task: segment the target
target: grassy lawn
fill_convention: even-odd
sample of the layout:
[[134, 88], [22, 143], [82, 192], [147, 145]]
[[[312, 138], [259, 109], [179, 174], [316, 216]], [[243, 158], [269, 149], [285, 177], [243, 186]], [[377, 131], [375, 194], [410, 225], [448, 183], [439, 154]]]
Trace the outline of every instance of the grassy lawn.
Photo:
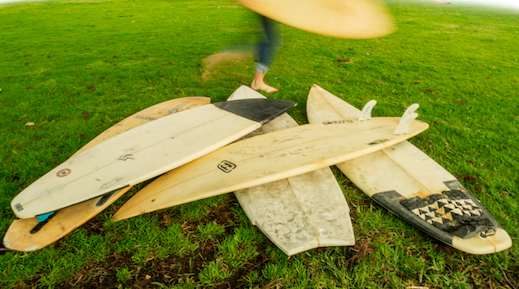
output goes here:
[[[310, 86], [315, 83], [360, 108], [371, 99], [378, 100], [373, 116], [400, 116], [406, 107], [415, 102], [419, 103], [419, 119], [431, 124], [428, 130], [410, 140], [458, 178], [489, 210], [512, 237], [514, 244], [511, 249], [492, 255], [476, 256], [457, 251], [427, 236], [374, 203], [336, 169], [335, 173], [350, 206], [356, 241], [355, 247], [336, 247], [316, 249], [288, 258], [249, 222], [233, 195], [229, 194], [159, 211], [120, 222], [109, 221], [112, 215], [141, 185], [131, 191], [102, 213], [55, 244], [34, 253], [0, 251], [0, 288], [139, 288], [403, 288], [415, 286], [434, 288], [519, 288], [519, 161], [519, 12], [436, 4], [431, 1], [408, 2], [387, 0], [399, 30], [389, 36], [370, 40], [336, 39], [312, 34], [282, 25], [283, 45], [265, 81], [282, 90], [269, 97], [297, 101], [299, 105], [289, 113], [301, 124], [307, 123], [305, 105]], [[204, 82], [201, 78], [203, 57], [230, 47], [254, 43], [260, 31], [254, 14], [230, 0], [124, 1], [78, 1], [0, 5], [0, 232], [6, 232], [14, 216], [9, 203], [22, 189], [65, 160], [95, 136], [127, 116], [154, 104], [173, 98], [188, 96], [208, 96], [215, 102], [224, 100], [240, 85], [250, 83], [253, 73], [253, 58], [222, 63]]]

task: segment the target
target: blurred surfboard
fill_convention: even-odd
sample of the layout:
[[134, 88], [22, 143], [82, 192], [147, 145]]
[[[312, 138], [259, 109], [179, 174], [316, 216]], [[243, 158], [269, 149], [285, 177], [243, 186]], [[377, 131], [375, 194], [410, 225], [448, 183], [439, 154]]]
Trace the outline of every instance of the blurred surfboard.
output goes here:
[[[360, 189], [378, 203], [411, 224], [444, 243], [462, 251], [473, 254], [488, 254], [498, 252], [510, 248], [512, 244], [510, 236], [498, 223], [487, 209], [452, 175], [422, 151], [407, 141], [400, 143], [368, 155], [337, 164], [338, 168]], [[318, 86], [314, 85], [309, 93], [307, 105], [307, 114], [310, 123], [317, 123], [325, 121], [338, 121], [361, 116], [361, 111]]]
[[[123, 189], [116, 191], [111, 194], [95, 198], [63, 209], [50, 216], [44, 222], [39, 222], [36, 218], [20, 219], [14, 220], [4, 236], [3, 243], [7, 249], [21, 251], [33, 251], [41, 249], [57, 241], [98, 214], [133, 187], [130, 186]], [[114, 125], [92, 140], [79, 150], [72, 157], [81, 153], [89, 148], [98, 144], [114, 136], [131, 129], [154, 120], [177, 112], [211, 103], [210, 97], [184, 97], [163, 102], [147, 108], [130, 116]]]
[[223, 146], [249, 133], [295, 106], [293, 102], [271, 99], [253, 99], [209, 104], [163, 117], [134, 128], [102, 142], [71, 158], [48, 173], [29, 186], [15, 197], [11, 203], [12, 209], [19, 218], [29, 218], [48, 213], [119, 190], [152, 178], [191, 161]]
[[395, 31], [395, 27], [394, 22], [388, 10], [381, 2], [374, 0], [238, 0], [238, 2], [247, 8], [267, 17], [290, 26], [303, 30], [323, 35], [343, 38], [362, 39], [381, 37], [389, 34]]
[[[348, 205], [341, 189], [330, 168], [326, 167], [322, 169], [297, 176], [233, 192], [252, 224], [256, 226], [279, 248], [289, 256], [297, 254], [314, 248], [330, 246], [352, 246], [355, 242]], [[250, 134], [257, 135], [297, 126], [297, 122], [285, 113]], [[229, 97], [228, 101], [240, 99], [265, 98], [263, 95], [246, 86], [241, 86]]]
[[[119, 220], [170, 207], [283, 179], [313, 171], [388, 147], [411, 137], [427, 129], [428, 124], [412, 120], [417, 116], [412, 114], [412, 118], [373, 118], [368, 121], [360, 122], [354, 119], [324, 123], [303, 125], [254, 136], [226, 146], [167, 173], [154, 181], [137, 193], [114, 214], [113, 219]], [[407, 128], [407, 133], [394, 134], [402, 127]], [[253, 100], [231, 100], [227, 103]]]

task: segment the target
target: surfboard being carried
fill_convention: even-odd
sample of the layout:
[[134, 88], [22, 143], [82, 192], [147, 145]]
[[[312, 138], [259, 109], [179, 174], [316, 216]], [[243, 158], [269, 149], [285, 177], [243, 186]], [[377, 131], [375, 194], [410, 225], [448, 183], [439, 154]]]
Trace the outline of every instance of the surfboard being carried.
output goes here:
[[247, 8], [267, 17], [290, 26], [314, 33], [341, 38], [363, 39], [381, 37], [394, 32], [395, 28], [394, 22], [387, 9], [382, 3], [375, 0], [238, 0], [238, 2]]
[[[351, 181], [365, 193], [384, 207], [433, 237], [459, 250], [473, 254], [488, 254], [498, 252], [510, 248], [512, 244], [511, 238], [487, 210], [458, 180], [422, 151], [407, 141], [398, 144], [370, 154], [336, 165]], [[309, 94], [307, 105], [307, 112], [310, 123], [317, 123], [325, 121], [337, 121], [357, 117], [361, 114], [359, 110], [318, 86], [314, 85]]]
[[296, 103], [271, 99], [255, 99], [209, 104], [164, 117], [140, 126], [111, 138], [71, 158], [42, 177], [15, 197], [11, 203], [12, 209], [19, 218], [29, 218], [55, 211], [147, 180], [200, 157], [233, 141], [247, 134], [293, 107]]
[[[373, 118], [368, 121], [360, 122], [354, 119], [315, 124], [303, 125], [251, 137], [229, 145], [169, 172], [154, 181], [137, 193], [116, 212], [112, 219], [119, 220], [193, 201], [243, 189], [295, 176], [319, 169], [388, 147], [411, 137], [427, 129], [428, 124], [418, 121], [412, 121], [416, 115], [411, 115], [411, 118]], [[395, 135], [394, 131], [403, 125], [408, 128], [408, 133]]]
[[[354, 235], [349, 214], [349, 208], [343, 193], [330, 168], [326, 167], [312, 172], [234, 192], [236, 197], [252, 224], [256, 226], [279, 248], [289, 256], [318, 247], [335, 246], [352, 246], [355, 242]], [[257, 135], [297, 126], [297, 122], [285, 113], [250, 134]], [[262, 98], [266, 97], [246, 86], [241, 86], [231, 96], [228, 101], [239, 99]]]
[[[125, 188], [106, 195], [65, 208], [60, 210], [43, 222], [39, 222], [36, 218], [20, 219], [14, 220], [4, 236], [3, 243], [7, 249], [21, 251], [33, 251], [38, 250], [55, 242], [60, 239], [98, 214], [129, 190], [131, 186]], [[78, 155], [89, 148], [125, 131], [165, 116], [178, 112], [210, 103], [210, 98], [206, 97], [187, 97], [174, 99], [157, 104], [130, 116], [111, 127], [92, 140], [72, 156]]]

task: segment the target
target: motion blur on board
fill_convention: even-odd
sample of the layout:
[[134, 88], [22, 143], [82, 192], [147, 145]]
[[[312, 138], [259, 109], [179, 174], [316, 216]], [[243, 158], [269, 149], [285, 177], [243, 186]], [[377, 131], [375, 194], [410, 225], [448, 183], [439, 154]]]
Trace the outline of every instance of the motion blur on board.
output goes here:
[[[260, 15], [260, 20], [264, 35], [264, 39], [256, 45], [257, 63], [255, 67], [255, 74], [250, 86], [255, 90], [261, 90], [270, 93], [278, 91], [278, 89], [266, 84], [264, 79], [281, 45], [281, 38], [276, 26], [277, 21], [296, 28], [318, 34], [341, 38], [362, 39], [382, 37], [395, 31], [395, 25], [388, 11], [384, 5], [375, 0], [287, 0], [283, 1], [273, 0], [237, 0], [240, 4]], [[203, 81], [212, 72], [216, 64], [222, 61], [235, 60], [248, 56], [247, 49], [232, 49], [208, 56], [204, 60], [205, 69], [202, 76]]]
[[208, 75], [212, 72], [215, 66], [222, 61], [235, 60], [248, 57], [253, 50], [256, 57], [255, 72], [254, 77], [250, 85], [252, 89], [265, 91], [268, 93], [276, 92], [278, 89], [266, 84], [264, 79], [281, 45], [281, 36], [277, 27], [277, 22], [262, 15], [258, 14], [263, 33], [260, 40], [256, 44], [254, 47], [237, 47], [228, 49], [222, 52], [211, 55], [204, 59], [204, 71], [201, 79], [206, 80]]

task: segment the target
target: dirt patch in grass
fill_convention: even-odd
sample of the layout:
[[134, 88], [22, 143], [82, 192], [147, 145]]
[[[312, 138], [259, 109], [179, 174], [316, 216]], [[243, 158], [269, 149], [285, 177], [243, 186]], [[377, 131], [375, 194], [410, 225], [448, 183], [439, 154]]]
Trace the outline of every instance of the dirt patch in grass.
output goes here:
[[371, 240], [357, 240], [354, 246], [355, 247], [350, 247], [349, 250], [350, 251], [354, 252], [353, 256], [349, 259], [347, 260], [347, 264], [350, 268], [354, 266], [357, 262], [366, 256], [366, 255], [374, 253], [375, 249], [374, 245], [370, 245]]
[[[207, 263], [215, 260], [219, 244], [229, 235], [233, 234], [234, 222], [234, 216], [231, 209], [237, 201], [231, 193], [219, 206], [210, 208], [208, 213], [203, 217], [197, 220], [188, 220], [182, 224], [183, 233], [196, 232], [198, 225], [213, 221], [225, 227], [225, 232], [214, 239], [199, 243], [199, 247], [194, 251], [182, 256], [172, 255], [165, 258], [148, 260], [144, 265], [137, 264], [132, 260], [133, 252], [114, 253], [101, 262], [88, 261], [83, 269], [77, 272], [72, 280], [68, 280], [60, 284], [58, 288], [115, 288], [119, 285], [134, 288], [157, 288], [159, 283], [169, 287], [178, 284], [180, 279], [190, 278], [193, 282], [198, 282], [198, 275]], [[266, 244], [259, 244], [259, 255], [244, 267], [237, 270], [230, 277], [215, 288], [240, 288], [243, 280], [251, 271], [260, 270], [269, 259], [264, 253]], [[102, 222], [91, 219], [86, 225], [88, 231], [93, 234], [102, 233]], [[168, 215], [164, 215], [159, 222], [160, 226], [167, 227], [172, 221]], [[37, 283], [29, 281], [24, 284], [30, 286]]]
[[[255, 259], [248, 263], [247, 263], [245, 267], [239, 269], [222, 284], [215, 287], [220, 289], [229, 288], [249, 288], [242, 283], [244, 279], [251, 271], [257, 271], [259, 274], [261, 280], [262, 274], [261, 272], [263, 268], [268, 262], [270, 260], [265, 253], [266, 249], [267, 243], [263, 243], [258, 245], [258, 255]], [[263, 286], [264, 289], [267, 286]]]
[[234, 194], [228, 194], [228, 197], [217, 207], [211, 208], [207, 214], [201, 218], [197, 220], [191, 221], [186, 221], [183, 225], [183, 230], [196, 230], [197, 226], [201, 224], [205, 224], [213, 221], [218, 224], [225, 228], [225, 235], [230, 234], [235, 226], [234, 221], [234, 215], [231, 210], [234, 204], [237, 203], [237, 199], [234, 196]]
[[16, 285], [15, 286], [13, 289], [20, 289], [33, 288], [37, 288], [39, 283], [41, 279], [41, 275], [40, 274], [36, 274], [32, 276], [32, 279], [28, 280], [24, 281], [26, 282], [21, 282]]
[[450, 246], [440, 242], [435, 239], [431, 238], [428, 240], [435, 243], [433, 248], [442, 252], [450, 254], [452, 253], [456, 253], [458, 250]]
[[94, 235], [103, 234], [104, 231], [103, 222], [99, 216], [98, 216], [91, 219], [81, 226], [87, 230], [87, 231], [89, 235]]
[[[143, 266], [139, 266], [134, 263], [131, 252], [127, 252], [119, 254], [115, 252], [102, 263], [87, 263], [84, 269], [75, 274], [74, 280], [68, 281], [60, 285], [60, 288], [115, 288], [120, 284], [134, 288], [157, 288], [150, 283], [155, 282], [170, 286], [177, 284], [178, 280], [186, 276], [193, 276], [194, 281], [204, 264], [214, 258], [215, 250], [214, 241], [203, 246], [191, 254], [181, 257], [173, 255], [166, 258], [147, 261]], [[126, 279], [120, 273], [124, 270], [129, 272]]]

